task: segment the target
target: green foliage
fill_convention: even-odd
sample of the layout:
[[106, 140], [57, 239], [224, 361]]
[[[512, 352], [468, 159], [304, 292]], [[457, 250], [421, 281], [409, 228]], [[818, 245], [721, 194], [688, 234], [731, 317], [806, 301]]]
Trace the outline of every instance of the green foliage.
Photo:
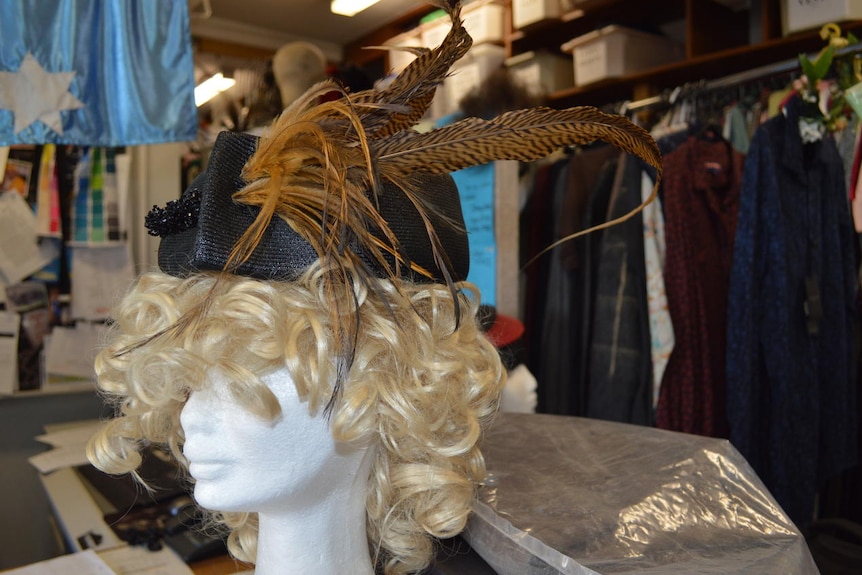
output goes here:
[[[841, 130], [846, 124], [846, 118], [850, 112], [844, 97], [844, 91], [857, 82], [851, 64], [844, 58], [836, 57], [836, 49], [859, 41], [852, 33], [842, 38], [840, 28], [834, 24], [827, 24], [821, 30], [820, 36], [828, 43], [812, 61], [804, 54], [798, 55], [803, 77], [799, 93], [805, 101], [812, 105], [808, 107], [816, 117], [808, 118], [823, 124], [830, 131]], [[821, 97], [820, 88], [820, 81], [831, 75], [838, 85], [833, 87], [827, 105], [827, 114], [821, 114], [817, 105]]]

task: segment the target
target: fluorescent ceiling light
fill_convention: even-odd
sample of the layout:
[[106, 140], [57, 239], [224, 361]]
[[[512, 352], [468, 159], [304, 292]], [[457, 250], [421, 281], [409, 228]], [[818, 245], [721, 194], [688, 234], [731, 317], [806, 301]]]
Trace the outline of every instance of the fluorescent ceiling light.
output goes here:
[[347, 16], [353, 16], [358, 13], [377, 3], [380, 0], [331, 0], [331, 13]]
[[199, 107], [220, 93], [234, 86], [237, 80], [230, 78], [225, 78], [222, 73], [217, 73], [200, 84], [194, 90], [196, 107]]

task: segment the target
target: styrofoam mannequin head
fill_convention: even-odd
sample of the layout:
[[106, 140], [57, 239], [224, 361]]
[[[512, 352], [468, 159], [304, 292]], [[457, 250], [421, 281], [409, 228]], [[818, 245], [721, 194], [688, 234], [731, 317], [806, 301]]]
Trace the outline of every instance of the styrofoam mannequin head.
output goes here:
[[280, 92], [282, 104], [286, 108], [309, 88], [326, 77], [326, 59], [321, 49], [309, 42], [296, 41], [286, 44], [279, 48], [273, 58], [273, 73]]
[[293, 380], [286, 367], [261, 378], [280, 403], [281, 413], [274, 421], [268, 421], [239, 407], [230, 390], [228, 378], [218, 370], [210, 370], [205, 387], [191, 393], [181, 412], [180, 419], [185, 437], [183, 452], [189, 463], [189, 473], [195, 480], [194, 497], [201, 506], [225, 512], [257, 512], [261, 519], [256, 574], [277, 573], [288, 565], [293, 572], [339, 573], [349, 566], [353, 573], [371, 572], [365, 529], [365, 505], [372, 448], [347, 445], [333, 439], [327, 419], [320, 414], [309, 414], [308, 404], [300, 400]]
[[506, 412], [521, 413], [535, 413], [537, 402], [537, 380], [524, 364], [520, 364], [509, 372], [506, 384], [503, 389], [501, 400], [501, 410]]
[[309, 414], [307, 404], [300, 401], [293, 380], [286, 368], [261, 378], [280, 402], [282, 413], [275, 421], [269, 422], [238, 407], [229, 390], [227, 377], [218, 370], [212, 370], [206, 387], [191, 394], [181, 413], [181, 422], [185, 435], [184, 454], [190, 462], [189, 472], [195, 480], [195, 497], [203, 507], [225, 511], [263, 511], [267, 509], [300, 506], [331, 493], [332, 489], [355, 475], [366, 450], [339, 444], [332, 437], [327, 420], [322, 416]]

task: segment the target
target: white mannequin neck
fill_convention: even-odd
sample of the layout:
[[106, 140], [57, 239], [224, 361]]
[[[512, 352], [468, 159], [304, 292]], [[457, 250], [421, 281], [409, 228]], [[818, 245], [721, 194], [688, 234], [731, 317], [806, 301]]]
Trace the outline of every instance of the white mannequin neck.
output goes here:
[[306, 507], [287, 510], [274, 509], [259, 512], [259, 523], [258, 550], [255, 575], [281, 575], [285, 573], [313, 573], [317, 575], [341, 575], [348, 573], [359, 575], [373, 575], [372, 563], [369, 555], [366, 528], [366, 514], [365, 507], [368, 471], [372, 460], [373, 450], [367, 450], [358, 470], [330, 492], [326, 498], [316, 501], [310, 501]]
[[260, 518], [255, 575], [280, 575], [286, 573], [325, 575], [374, 575], [366, 535], [366, 512], [367, 484], [375, 449], [350, 446], [333, 440], [328, 420], [321, 415], [309, 415], [307, 403], [299, 400], [294, 382], [286, 368], [262, 378], [281, 405], [281, 415], [273, 421], [266, 421], [239, 407], [230, 392], [228, 380], [218, 371], [212, 372], [204, 388], [191, 394], [180, 415], [185, 436], [184, 453], [189, 462], [189, 473], [195, 480], [194, 496], [199, 504], [210, 510], [228, 512], [257, 512]]

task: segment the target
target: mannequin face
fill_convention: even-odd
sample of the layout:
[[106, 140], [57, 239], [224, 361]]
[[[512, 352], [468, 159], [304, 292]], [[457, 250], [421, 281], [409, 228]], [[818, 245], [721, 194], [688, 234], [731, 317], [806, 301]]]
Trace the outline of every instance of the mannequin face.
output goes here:
[[185, 435], [184, 453], [190, 463], [189, 472], [196, 481], [194, 495], [199, 504], [211, 510], [260, 512], [296, 510], [321, 499], [331, 492], [334, 483], [355, 472], [356, 462], [365, 450], [349, 448], [333, 440], [326, 420], [321, 416], [310, 416], [306, 403], [300, 401], [293, 381], [287, 369], [282, 369], [262, 378], [281, 404], [282, 414], [273, 421], [266, 421], [242, 409], [230, 395], [227, 378], [217, 370], [211, 371], [205, 388], [191, 394], [181, 413], [181, 422]]

